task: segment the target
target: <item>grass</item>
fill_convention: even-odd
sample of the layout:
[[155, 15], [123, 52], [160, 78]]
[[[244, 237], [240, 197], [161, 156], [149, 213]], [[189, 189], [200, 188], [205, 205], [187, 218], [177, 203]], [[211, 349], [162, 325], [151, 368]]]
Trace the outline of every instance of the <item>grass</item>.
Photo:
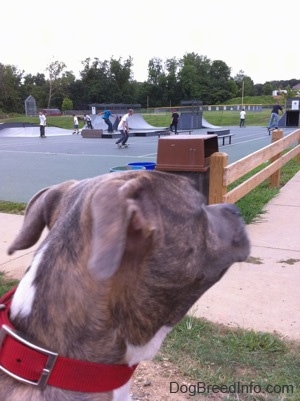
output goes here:
[[[247, 225], [249, 224], [258, 218], [264, 211], [264, 206], [273, 198], [279, 193], [281, 188], [300, 170], [300, 163], [294, 158], [284, 165], [281, 170], [280, 181], [280, 188], [269, 188], [269, 180], [267, 180], [262, 183], [238, 201], [237, 201], [236, 205], [240, 208], [242, 215]], [[253, 170], [249, 173], [229, 186], [228, 190], [230, 190], [237, 186], [254, 174], [266, 167], [266, 163]]]
[[18, 203], [6, 201], [0, 201], [0, 212], [4, 213], [17, 214], [24, 214], [24, 211], [26, 207], [26, 203]]
[[[235, 329], [212, 323], [206, 320], [187, 316], [178, 324], [168, 336], [161, 350], [156, 359], [160, 361], [169, 361], [175, 364], [182, 375], [186, 377], [185, 382], [194, 383], [199, 382], [215, 386], [240, 384], [248, 387], [244, 387], [244, 394], [237, 394], [237, 391], [222, 399], [243, 400], [287, 400], [300, 401], [300, 343], [284, 341], [277, 336], [266, 333]], [[260, 394], [250, 393], [250, 383], [262, 390]], [[279, 393], [267, 394], [272, 388]]]
[[12, 288], [16, 286], [18, 282], [19, 281], [8, 277], [7, 277], [5, 273], [4, 272], [0, 272], [0, 296], [7, 292]]
[[[238, 111], [225, 110], [227, 111], [204, 111], [203, 116], [208, 122], [214, 125], [221, 126], [238, 126], [240, 120]], [[250, 111], [246, 111], [246, 126], [262, 126], [266, 127], [269, 121], [270, 115], [270, 110], [265, 109], [260, 112]], [[166, 113], [152, 114], [144, 114], [143, 116], [148, 123], [154, 126], [159, 127], [169, 127], [171, 120], [171, 112], [164, 112]]]
[[[226, 111], [207, 111], [203, 112], [204, 118], [212, 124], [220, 126], [238, 126], [240, 121], [239, 112], [237, 111], [232, 111], [228, 110]], [[270, 110], [264, 110], [260, 112], [250, 111], [246, 111], [246, 126], [260, 126], [267, 127], [270, 117]]]
[[[69, 115], [71, 116], [48, 116], [47, 119], [47, 126], [50, 127], [56, 127], [66, 129], [73, 129], [74, 125], [73, 120], [73, 116]], [[2, 122], [7, 123], [18, 122], [25, 123], [23, 122], [39, 125], [39, 118], [37, 117], [31, 117], [23, 115], [18, 115], [16, 116], [0, 120]], [[84, 125], [84, 122], [80, 120], [79, 121], [79, 126], [80, 130]]]
[[[230, 126], [239, 125], [239, 112], [227, 110], [225, 111], [204, 111], [203, 114], [204, 118], [212, 124], [223, 126]], [[247, 111], [246, 120], [246, 126], [267, 126], [270, 116], [270, 110], [264, 110], [260, 112]], [[165, 113], [153, 114], [144, 113], [143, 116], [148, 123], [157, 127], [169, 127], [171, 120], [171, 111], [166, 111]], [[47, 116], [47, 126], [59, 127], [66, 129], [73, 129], [73, 116]], [[12, 117], [0, 120], [0, 122], [22, 122], [33, 123], [38, 125], [39, 121], [38, 117], [30, 117], [23, 115], [17, 115]], [[84, 123], [80, 119], [79, 124], [79, 128], [83, 127]]]
[[[263, 95], [261, 96], [245, 96], [243, 99], [243, 104], [246, 105], [257, 105], [270, 106], [274, 104], [274, 100], [273, 96], [269, 95]], [[224, 104], [229, 105], [240, 105], [242, 100], [241, 97], [236, 97], [238, 98], [233, 98], [225, 102]], [[282, 99], [278, 102], [280, 102], [280, 104], [284, 104], [286, 100]]]
[[[245, 401], [256, 400], [283, 401], [287, 400], [294, 401], [300, 401], [300, 343], [280, 339], [277, 335], [240, 329], [234, 329], [210, 322], [205, 319], [199, 319], [192, 316], [186, 316], [172, 331], [167, 337], [159, 353], [155, 359], [160, 363], [167, 361], [175, 364], [181, 375], [185, 377], [184, 384], [190, 383], [189, 388], [190, 395], [195, 399], [199, 399], [197, 395], [192, 393], [195, 389], [194, 384], [198, 382], [205, 384], [206, 389], [210, 386], [227, 386], [230, 393], [224, 400], [236, 400]], [[0, 296], [15, 286], [18, 281], [8, 278], [5, 274], [0, 272]], [[257, 390], [261, 390], [260, 394], [250, 394], [251, 384]], [[279, 393], [268, 394], [267, 390], [275, 389]], [[238, 393], [238, 388], [242, 389], [244, 393]], [[201, 391], [204, 391], [203, 384], [201, 384]]]

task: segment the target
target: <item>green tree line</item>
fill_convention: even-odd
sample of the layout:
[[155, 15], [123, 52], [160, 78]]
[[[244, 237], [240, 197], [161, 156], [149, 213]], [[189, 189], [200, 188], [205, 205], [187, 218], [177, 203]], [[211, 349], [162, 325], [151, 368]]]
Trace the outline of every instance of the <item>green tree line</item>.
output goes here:
[[92, 59], [88, 58], [83, 61], [80, 77], [76, 78], [73, 72], [68, 70], [64, 62], [56, 60], [45, 67], [45, 72], [34, 75], [18, 70], [15, 66], [0, 64], [0, 110], [5, 113], [24, 113], [24, 101], [30, 94], [34, 97], [39, 108], [80, 109], [87, 109], [90, 103], [127, 103], [140, 104], [144, 107], [159, 107], [179, 105], [181, 100], [199, 99], [205, 104], [221, 104], [234, 98], [243, 96], [252, 96], [271, 95], [273, 90], [291, 88], [300, 81], [295, 78], [287, 81], [274, 81], [261, 84], [254, 84], [253, 80], [242, 71], [235, 76], [231, 76], [231, 70], [226, 63], [220, 60], [212, 60], [193, 52], [185, 54], [182, 58], [172, 58], [164, 60], [157, 58], [150, 59], [148, 63], [148, 76], [146, 82], [139, 82], [133, 79], [133, 60], [130, 56], [125, 60], [112, 58], [104, 61], [97, 58]]

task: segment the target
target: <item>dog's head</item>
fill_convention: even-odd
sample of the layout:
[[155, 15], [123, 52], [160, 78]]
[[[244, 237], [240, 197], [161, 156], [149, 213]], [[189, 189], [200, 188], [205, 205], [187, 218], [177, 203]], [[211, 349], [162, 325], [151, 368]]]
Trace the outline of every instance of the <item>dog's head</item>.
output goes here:
[[81, 181], [70, 181], [42, 190], [31, 199], [26, 210], [23, 227], [15, 240], [9, 248], [9, 253], [32, 246], [39, 238], [44, 228], [48, 226], [49, 232], [41, 247], [47, 246], [48, 256], [44, 255], [46, 268], [62, 266], [72, 269], [76, 265], [88, 276], [92, 277], [94, 283], [108, 281], [116, 298], [135, 296], [133, 287], [138, 287], [136, 291], [141, 300], [147, 298], [156, 299], [163, 309], [166, 303], [173, 303], [174, 313], [169, 311], [167, 319], [170, 325], [175, 324], [201, 295], [220, 278], [234, 262], [245, 260], [249, 253], [249, 241], [237, 207], [227, 204], [206, 206], [202, 196], [187, 178], [160, 172], [139, 172], [113, 173]]
[[[203, 197], [193, 186], [189, 179], [172, 174], [157, 172], [139, 172], [113, 173], [81, 181], [70, 181], [42, 190], [32, 198], [27, 207], [23, 226], [19, 234], [8, 250], [10, 254], [17, 250], [28, 248], [37, 242], [44, 228], [48, 226], [49, 232], [37, 251], [32, 263], [17, 289], [12, 302], [10, 317], [15, 327], [35, 343], [70, 358], [100, 363], [127, 364], [131, 366], [143, 360], [154, 356], [165, 336], [205, 291], [221, 278], [232, 263], [245, 260], [249, 253], [249, 241], [237, 208], [227, 204], [206, 206]], [[130, 399], [128, 383], [108, 397], [100, 395], [98, 399]], [[49, 400], [61, 399], [59, 391], [50, 386], [46, 389]], [[14, 399], [23, 400], [24, 395], [22, 387], [15, 389]], [[32, 399], [33, 389], [26, 399]]]

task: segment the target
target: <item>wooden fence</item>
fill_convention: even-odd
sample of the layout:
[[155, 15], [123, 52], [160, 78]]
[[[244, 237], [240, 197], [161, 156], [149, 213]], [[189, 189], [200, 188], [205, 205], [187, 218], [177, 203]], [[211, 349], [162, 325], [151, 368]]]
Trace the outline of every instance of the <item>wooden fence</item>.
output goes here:
[[[217, 152], [211, 155], [210, 160], [209, 195], [209, 204], [222, 203], [234, 203], [240, 199], [268, 178], [270, 179], [270, 187], [278, 187], [280, 182], [280, 168], [293, 158], [297, 157], [298, 162], [300, 162], [300, 129], [297, 130], [283, 138], [283, 131], [279, 129], [272, 132], [272, 143], [265, 147], [229, 165], [228, 164], [228, 157], [227, 153]], [[229, 185], [265, 162], [266, 167], [227, 193], [227, 190]], [[282, 153], [287, 150], [287, 153]]]

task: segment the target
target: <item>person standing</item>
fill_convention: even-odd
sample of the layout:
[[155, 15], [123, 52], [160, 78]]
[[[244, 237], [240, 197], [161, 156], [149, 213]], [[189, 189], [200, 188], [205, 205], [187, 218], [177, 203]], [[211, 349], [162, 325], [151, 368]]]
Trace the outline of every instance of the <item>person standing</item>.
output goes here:
[[89, 115], [85, 114], [84, 115], [84, 120], [88, 129], [93, 129], [91, 117]]
[[179, 117], [179, 115], [176, 110], [173, 110], [172, 117], [170, 118], [172, 118], [170, 126], [170, 131], [173, 132], [173, 128], [174, 126], [175, 135], [177, 135], [177, 129]]
[[240, 113], [240, 127], [245, 127], [245, 121], [246, 113], [244, 109], [245, 108], [243, 108]]
[[277, 104], [275, 104], [272, 109], [269, 123], [267, 128], [269, 132], [273, 129], [278, 129], [279, 121], [279, 109], [283, 115], [283, 110], [281, 106]]
[[74, 113], [73, 115], [74, 126], [74, 130], [73, 134], [77, 134], [75, 133], [79, 134], [79, 127], [78, 118]]
[[39, 113], [39, 118], [40, 124], [39, 122], [40, 130], [40, 137], [42, 138], [46, 138], [45, 133], [46, 122], [46, 118], [45, 114], [41, 111]]
[[110, 116], [112, 116], [111, 111], [109, 110], [104, 110], [103, 112], [99, 113], [99, 115], [103, 115], [104, 122], [108, 125], [108, 132], [110, 133], [114, 133], [112, 124], [110, 120]]
[[133, 110], [131, 109], [129, 109], [127, 114], [123, 115], [118, 125], [118, 130], [120, 131], [121, 135], [121, 136], [119, 139], [116, 143], [117, 144], [119, 148], [128, 146], [127, 143], [129, 136], [129, 126], [128, 121], [131, 116], [132, 116], [133, 112]]

